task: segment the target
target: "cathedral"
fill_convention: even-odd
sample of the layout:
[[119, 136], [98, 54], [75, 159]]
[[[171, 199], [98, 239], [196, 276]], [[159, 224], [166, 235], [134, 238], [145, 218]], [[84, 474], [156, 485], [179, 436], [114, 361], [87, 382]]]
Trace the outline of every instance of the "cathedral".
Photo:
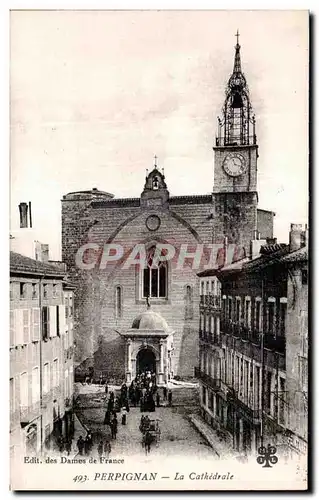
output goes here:
[[[94, 188], [64, 195], [62, 201], [62, 260], [66, 263], [70, 277], [76, 286], [74, 306], [75, 319], [76, 363], [78, 372], [93, 367], [96, 375], [130, 382], [139, 373], [147, 369], [155, 373], [158, 385], [165, 384], [172, 377], [192, 377], [198, 362], [199, 289], [197, 273], [209, 262], [205, 251], [198, 267], [193, 265], [197, 249], [214, 244], [234, 245], [249, 256], [251, 240], [258, 238], [264, 239], [273, 237], [273, 212], [258, 209], [257, 174], [258, 148], [255, 119], [252, 109], [246, 78], [242, 72], [240, 46], [237, 38], [233, 70], [226, 87], [226, 94], [221, 116], [218, 121], [214, 150], [214, 183], [206, 194], [198, 195], [171, 196], [162, 170], [155, 159], [154, 166], [146, 175], [139, 198], [116, 198], [111, 194]], [[172, 246], [176, 251], [176, 257], [154, 263], [154, 254], [158, 244]], [[145, 248], [145, 265], [122, 265], [135, 248]], [[115, 249], [122, 248], [121, 258], [102, 265], [104, 245]], [[185, 264], [181, 269], [176, 260], [183, 248]], [[77, 257], [81, 248], [86, 250], [82, 254], [84, 266], [78, 265]]]

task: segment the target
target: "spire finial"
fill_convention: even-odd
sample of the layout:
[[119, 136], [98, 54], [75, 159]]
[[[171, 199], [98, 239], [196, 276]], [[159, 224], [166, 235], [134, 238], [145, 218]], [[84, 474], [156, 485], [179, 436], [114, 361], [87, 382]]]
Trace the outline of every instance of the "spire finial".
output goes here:
[[240, 33], [239, 35], [239, 31], [237, 28], [237, 32], [235, 35], [237, 39], [237, 43], [235, 47], [235, 53], [234, 66], [233, 73], [241, 73], [241, 67], [240, 50], [239, 39]]
[[157, 158], [158, 160], [156, 153], [154, 156], [154, 168], [157, 168]]
[[235, 35], [237, 38], [237, 47], [239, 44], [239, 38], [240, 34], [238, 29], [237, 28], [237, 33]]

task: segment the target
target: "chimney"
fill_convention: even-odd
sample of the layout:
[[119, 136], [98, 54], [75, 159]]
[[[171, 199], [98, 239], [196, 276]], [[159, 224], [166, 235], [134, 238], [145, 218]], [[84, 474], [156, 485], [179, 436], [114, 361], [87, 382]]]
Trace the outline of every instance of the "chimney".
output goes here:
[[260, 239], [260, 234], [258, 231], [254, 231], [254, 239], [250, 241], [250, 258], [251, 260], [257, 258], [260, 254], [260, 250], [262, 246], [266, 244], [266, 240], [262, 239]]
[[29, 220], [30, 226], [28, 227], [32, 228], [32, 218], [31, 205], [31, 201], [29, 201]]
[[303, 246], [304, 246], [305, 235], [305, 231], [303, 231], [303, 229], [302, 224], [295, 224], [291, 223], [291, 229], [289, 235], [289, 246], [290, 252], [292, 252], [299, 249]]
[[49, 258], [49, 245], [47, 244], [41, 244], [41, 261], [44, 262], [48, 262]]
[[28, 228], [28, 204], [24, 202], [22, 202], [19, 204], [20, 222], [20, 228]]

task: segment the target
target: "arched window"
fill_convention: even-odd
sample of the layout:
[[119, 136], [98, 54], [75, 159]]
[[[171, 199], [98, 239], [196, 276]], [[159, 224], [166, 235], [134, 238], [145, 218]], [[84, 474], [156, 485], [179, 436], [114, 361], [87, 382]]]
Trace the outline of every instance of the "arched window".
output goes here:
[[185, 319], [193, 319], [193, 300], [192, 287], [189, 285], [186, 286], [185, 303]]
[[167, 262], [163, 261], [154, 264], [153, 260], [154, 260], [155, 247], [151, 247], [148, 252], [146, 262], [146, 268], [142, 270], [143, 275], [143, 279], [142, 288], [143, 298], [149, 297], [154, 298], [167, 298]]
[[120, 286], [117, 286], [115, 290], [115, 314], [116, 318], [118, 318], [122, 317], [122, 290]]
[[155, 176], [152, 181], [152, 184], [153, 190], [158, 190], [159, 188], [159, 180], [157, 176]]

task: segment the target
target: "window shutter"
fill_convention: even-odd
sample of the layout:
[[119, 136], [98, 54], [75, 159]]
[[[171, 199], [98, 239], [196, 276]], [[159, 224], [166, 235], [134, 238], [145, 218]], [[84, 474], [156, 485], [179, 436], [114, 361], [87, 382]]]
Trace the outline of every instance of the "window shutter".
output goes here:
[[65, 305], [59, 305], [59, 327], [60, 335], [61, 335], [65, 334]]
[[28, 344], [30, 341], [30, 310], [28, 309], [23, 309], [23, 340], [24, 344]]
[[33, 308], [32, 311], [32, 341], [39, 341], [40, 339], [40, 309], [38, 308]]
[[42, 339], [46, 341], [48, 337], [48, 310], [47, 306], [43, 306], [45, 307], [42, 307], [41, 322], [42, 320]]
[[14, 347], [15, 343], [15, 323], [16, 316], [15, 314], [16, 310], [11, 310], [10, 313], [10, 347]]
[[60, 336], [61, 334], [60, 326], [60, 322], [59, 319], [60, 321], [59, 305], [57, 305], [56, 308], [56, 328], [57, 336]]
[[57, 333], [56, 328], [56, 306], [50, 306], [49, 308], [50, 312], [49, 315], [49, 327], [50, 337], [55, 337]]
[[23, 319], [23, 309], [18, 309], [15, 311], [16, 315], [16, 345], [23, 345], [23, 339], [24, 341], [23, 334], [23, 326], [24, 328]]

